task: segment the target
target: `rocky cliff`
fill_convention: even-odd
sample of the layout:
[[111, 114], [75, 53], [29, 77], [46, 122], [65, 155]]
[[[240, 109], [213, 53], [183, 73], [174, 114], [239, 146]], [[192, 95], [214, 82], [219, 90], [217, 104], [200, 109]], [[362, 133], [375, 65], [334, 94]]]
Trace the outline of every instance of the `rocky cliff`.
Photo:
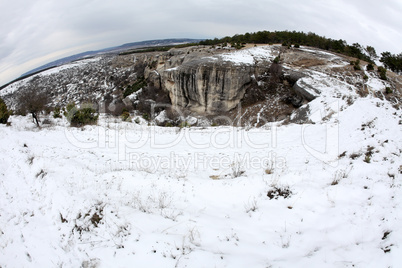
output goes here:
[[173, 105], [187, 108], [198, 113], [214, 114], [231, 110], [240, 102], [244, 95], [246, 90], [250, 85], [252, 81], [252, 75], [255, 71], [255, 68], [245, 65], [236, 65], [208, 59], [201, 59], [192, 61], [175, 68], [164, 70], [161, 74], [161, 82], [162, 89], [168, 91]]

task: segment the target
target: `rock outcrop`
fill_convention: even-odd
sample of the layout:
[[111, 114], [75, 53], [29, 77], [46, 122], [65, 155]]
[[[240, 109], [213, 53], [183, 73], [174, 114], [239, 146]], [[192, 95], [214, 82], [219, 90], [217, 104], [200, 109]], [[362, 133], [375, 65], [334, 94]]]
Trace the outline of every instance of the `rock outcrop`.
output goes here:
[[317, 97], [319, 96], [320, 92], [318, 89], [314, 88], [311, 84], [306, 82], [306, 80], [309, 78], [302, 78], [298, 80], [297, 80], [293, 87], [294, 92], [301, 96], [308, 101], [312, 101], [313, 100]]
[[[149, 65], [155, 66], [145, 68], [144, 75], [148, 82], [148, 85], [161, 89], [168, 93], [173, 105], [177, 107], [187, 109], [193, 112], [206, 115], [211, 114], [216, 114], [229, 111], [238, 105], [244, 97], [245, 93], [257, 75], [268, 71], [270, 65], [266, 62], [257, 66], [256, 64], [237, 64], [233, 62], [225, 60], [217, 56], [207, 49], [200, 49], [194, 50], [190, 48], [188, 49], [173, 49], [168, 52], [146, 59]], [[139, 59], [140, 62], [145, 59]]]
[[252, 81], [252, 76], [255, 71], [254, 67], [246, 65], [237, 65], [219, 60], [207, 59], [194, 60], [183, 64], [177, 67], [165, 70], [161, 74], [161, 87], [168, 92], [173, 105], [189, 109], [200, 114], [215, 114], [228, 111], [234, 108], [242, 99], [247, 89], [250, 85]]

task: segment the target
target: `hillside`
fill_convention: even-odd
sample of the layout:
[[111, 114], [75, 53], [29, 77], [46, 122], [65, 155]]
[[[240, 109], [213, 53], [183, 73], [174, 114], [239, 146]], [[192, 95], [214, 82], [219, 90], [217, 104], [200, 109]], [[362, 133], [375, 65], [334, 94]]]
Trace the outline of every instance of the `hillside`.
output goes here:
[[[177, 48], [167, 51], [96, 57], [54, 68], [8, 86], [0, 92], [9, 107], [16, 107], [15, 94], [33, 87], [52, 96], [52, 106], [64, 107], [71, 102], [96, 104], [101, 113], [98, 124], [78, 128], [70, 127], [65, 117], [54, 120], [51, 114], [42, 116], [47, 122], [37, 129], [29, 116], [10, 116], [11, 126], [0, 125], [1, 153], [0, 174], [0, 267], [128, 267], [323, 267], [397, 267], [402, 261], [402, 216], [401, 159], [402, 147], [401, 76], [387, 71], [387, 80], [381, 80], [377, 70], [367, 71], [367, 62], [360, 61], [361, 71], [349, 63], [357, 59], [311, 47], [289, 48], [278, 45], [248, 46], [240, 50], [219, 46]], [[160, 97], [166, 106], [147, 117], [143, 113]], [[130, 110], [131, 123], [113, 115], [119, 105]], [[181, 113], [177, 116], [168, 116], [170, 104]]]
[[181, 38], [183, 39], [173, 39], [151, 40], [146, 41], [136, 42], [129, 43], [114, 47], [107, 48], [99, 50], [91, 51], [87, 51], [73, 55], [62, 58], [48, 63], [31, 70], [23, 74], [18, 78], [11, 82], [1, 86], [0, 90], [15, 82], [19, 81], [34, 75], [50, 69], [70, 63], [94, 57], [109, 55], [114, 55], [131, 50], [137, 50], [143, 48], [150, 48], [164, 46], [173, 46], [181, 44], [192, 43], [200, 41], [201, 40], [195, 39]]

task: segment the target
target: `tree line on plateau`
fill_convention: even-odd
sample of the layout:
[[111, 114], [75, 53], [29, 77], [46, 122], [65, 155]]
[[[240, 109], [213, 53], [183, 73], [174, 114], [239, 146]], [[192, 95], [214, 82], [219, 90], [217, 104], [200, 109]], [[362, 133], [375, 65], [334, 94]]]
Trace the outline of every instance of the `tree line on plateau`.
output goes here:
[[339, 53], [366, 61], [373, 64], [376, 59], [379, 59], [385, 66], [387, 68], [397, 73], [402, 73], [402, 53], [395, 55], [389, 52], [385, 52], [381, 53], [381, 57], [378, 56], [374, 47], [370, 46], [363, 47], [358, 43], [354, 43], [350, 45], [343, 39], [336, 40], [320, 36], [314, 33], [308, 33], [292, 31], [276, 31], [272, 32], [268, 31], [261, 31], [253, 33], [237, 34], [233, 36], [229, 36], [221, 38], [209, 39], [200, 42], [199, 45], [215, 45], [228, 43], [237, 48], [241, 48], [245, 43], [264, 44], [270, 44], [279, 43], [285, 46], [289, 46], [293, 45], [297, 47], [301, 45], [313, 47]]

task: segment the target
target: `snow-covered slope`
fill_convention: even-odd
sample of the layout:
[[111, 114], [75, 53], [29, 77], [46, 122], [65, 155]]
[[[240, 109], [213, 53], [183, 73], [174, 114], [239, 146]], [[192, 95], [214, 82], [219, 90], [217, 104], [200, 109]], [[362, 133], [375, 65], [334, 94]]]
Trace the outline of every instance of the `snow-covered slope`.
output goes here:
[[[341, 77], [339, 73], [323, 68], [310, 68], [301, 82], [318, 90], [316, 98], [303, 106], [287, 120], [267, 124], [259, 128], [219, 127], [164, 128], [151, 125], [123, 122], [118, 119], [102, 115], [97, 126], [70, 128], [65, 120], [49, 118], [52, 124], [36, 128], [29, 117], [14, 116], [10, 118], [11, 126], [0, 125], [0, 267], [281, 267], [398, 267], [402, 262], [402, 189], [401, 177], [402, 129], [401, 112], [394, 100], [387, 100], [382, 93], [388, 84], [369, 71], [363, 90], [359, 85], [359, 76]], [[251, 58], [270, 59], [272, 53], [265, 48], [254, 48], [221, 56], [227, 60], [252, 64]], [[340, 58], [326, 54], [337, 68], [345, 65]], [[299, 117], [305, 117], [308, 124], [294, 124]]]
[[387, 102], [369, 96], [357, 100], [350, 106], [315, 124], [303, 125], [268, 125], [263, 128], [249, 130], [226, 127], [201, 129], [195, 128], [176, 129], [143, 126], [132, 123], [115, 123], [113, 119], [103, 118], [98, 126], [89, 126], [82, 129], [64, 127], [62, 120], [39, 130], [32, 127], [29, 117], [11, 117], [12, 127], [0, 126], [1, 148], [0, 179], [0, 266], [5, 267], [151, 267], [293, 267], [297, 266], [366, 267], [396, 267], [401, 263], [402, 239], [401, 216], [401, 153], [402, 147], [400, 113]]

